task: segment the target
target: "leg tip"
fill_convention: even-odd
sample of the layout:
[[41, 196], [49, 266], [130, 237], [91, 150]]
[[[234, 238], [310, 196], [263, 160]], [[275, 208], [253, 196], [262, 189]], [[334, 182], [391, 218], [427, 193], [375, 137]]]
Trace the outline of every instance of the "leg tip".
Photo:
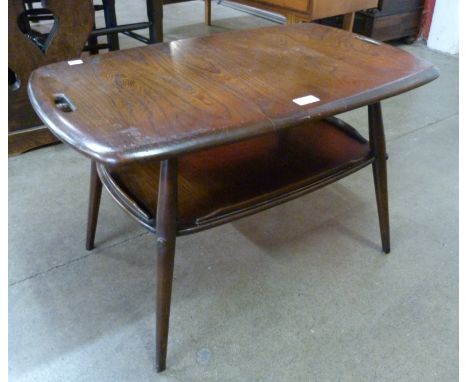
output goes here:
[[164, 371], [165, 371], [166, 367], [166, 365], [164, 364], [159, 364], [161, 365], [157, 365], [156, 368], [157, 372], [160, 373]]

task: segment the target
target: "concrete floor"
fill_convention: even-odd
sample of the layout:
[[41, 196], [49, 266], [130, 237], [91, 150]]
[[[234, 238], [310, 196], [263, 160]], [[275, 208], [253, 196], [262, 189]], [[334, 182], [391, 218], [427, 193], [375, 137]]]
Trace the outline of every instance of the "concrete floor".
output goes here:
[[[9, 372], [11, 381], [442, 381], [457, 381], [458, 369], [458, 57], [436, 53], [419, 44], [401, 47], [438, 65], [441, 78], [427, 86], [383, 102], [388, 142], [392, 253], [384, 256], [380, 251], [378, 224], [370, 167], [320, 191], [240, 221], [178, 239], [167, 370], [158, 376], [154, 370], [154, 237], [138, 226], [104, 193], [97, 235], [97, 249], [87, 253], [84, 248], [89, 163], [85, 158], [61, 144], [9, 159]], [[165, 32], [168, 40], [240, 28], [266, 25], [270, 23], [214, 4], [214, 28], [203, 26], [203, 5], [201, 1], [165, 7]], [[122, 1], [118, 12], [137, 22], [144, 18], [144, 7]], [[344, 118], [366, 134], [366, 109], [345, 114]], [[136, 43], [122, 38], [123, 48]]]

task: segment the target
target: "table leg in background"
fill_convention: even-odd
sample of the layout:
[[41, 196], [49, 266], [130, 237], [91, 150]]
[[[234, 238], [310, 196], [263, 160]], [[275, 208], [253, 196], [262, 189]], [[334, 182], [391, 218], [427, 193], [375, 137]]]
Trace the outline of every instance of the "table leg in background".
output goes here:
[[211, 26], [211, 0], [205, 0], [205, 23], [206, 25]]
[[[103, 0], [104, 7], [104, 11], [105, 21], [106, 27], [117, 27], [117, 22], [115, 6], [115, 0]], [[112, 33], [107, 35], [108, 42], [109, 46], [109, 51], [114, 51], [120, 49], [118, 33]]]
[[148, 19], [151, 23], [149, 30], [149, 35], [150, 43], [156, 43], [163, 42], [163, 0], [147, 0], [147, 9]]
[[345, 30], [352, 32], [354, 23], [355, 15], [355, 13], [353, 12], [344, 15], [342, 28]]

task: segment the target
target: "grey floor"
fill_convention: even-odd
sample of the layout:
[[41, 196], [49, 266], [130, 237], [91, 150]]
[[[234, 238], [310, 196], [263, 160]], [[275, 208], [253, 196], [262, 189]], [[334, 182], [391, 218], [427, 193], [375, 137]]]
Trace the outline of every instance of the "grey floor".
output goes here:
[[[421, 44], [401, 47], [438, 65], [441, 78], [427, 86], [383, 102], [388, 142], [392, 251], [388, 256], [380, 253], [378, 225], [370, 168], [365, 169], [320, 191], [240, 221], [178, 240], [167, 371], [157, 376], [153, 368], [154, 344], [154, 238], [135, 223], [104, 193], [97, 235], [97, 249], [87, 253], [84, 247], [89, 161], [62, 144], [9, 159], [9, 372], [11, 381], [426, 381], [456, 381], [458, 376], [458, 58], [430, 51]], [[213, 4], [214, 28], [204, 27], [202, 1], [165, 7], [166, 40], [270, 24], [262, 20]], [[144, 19], [143, 1], [135, 2], [119, 1], [119, 17], [135, 21]], [[342, 116], [366, 133], [366, 110], [358, 110]], [[135, 45], [132, 40], [122, 39], [123, 48]]]

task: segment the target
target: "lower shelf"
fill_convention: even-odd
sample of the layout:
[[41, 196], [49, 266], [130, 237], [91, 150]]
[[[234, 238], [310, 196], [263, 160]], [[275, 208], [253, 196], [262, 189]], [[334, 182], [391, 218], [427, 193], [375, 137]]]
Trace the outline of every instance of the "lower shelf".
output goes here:
[[[350, 126], [335, 118], [308, 123], [291, 129], [228, 145], [187, 155], [179, 158], [178, 177], [178, 235], [186, 234], [213, 227], [268, 208], [317, 189], [344, 177], [373, 162], [373, 158], [368, 143]], [[122, 207], [147, 228], [154, 231], [160, 160], [141, 162], [119, 167], [98, 166], [99, 175], [105, 187]]]

